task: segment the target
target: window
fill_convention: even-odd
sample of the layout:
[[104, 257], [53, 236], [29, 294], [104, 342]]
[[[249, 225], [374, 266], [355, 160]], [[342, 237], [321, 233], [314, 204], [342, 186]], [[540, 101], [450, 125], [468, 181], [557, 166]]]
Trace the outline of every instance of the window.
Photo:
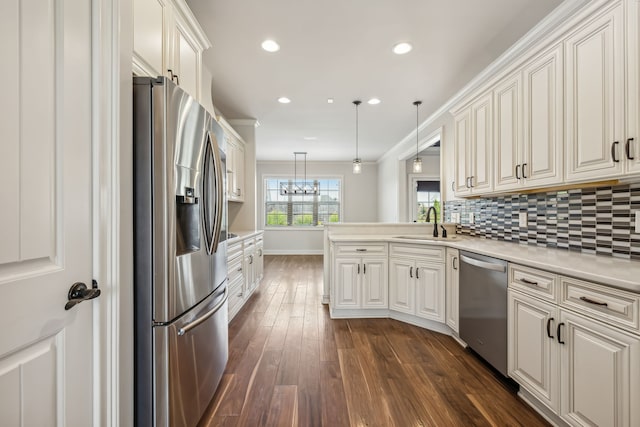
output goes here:
[[315, 226], [330, 223], [341, 222], [341, 178], [308, 178], [309, 188], [315, 187], [318, 189], [317, 194], [295, 194], [291, 192], [283, 193], [280, 189], [294, 184], [293, 180], [286, 178], [269, 177], [264, 180], [265, 226], [269, 227], [306, 226]]
[[416, 201], [415, 205], [416, 207], [416, 218], [417, 222], [426, 222], [427, 213], [430, 207], [434, 207], [436, 214], [436, 218], [432, 215], [429, 222], [434, 222], [437, 218], [437, 222], [441, 223], [440, 185], [439, 181], [416, 180], [416, 194], [415, 192]]

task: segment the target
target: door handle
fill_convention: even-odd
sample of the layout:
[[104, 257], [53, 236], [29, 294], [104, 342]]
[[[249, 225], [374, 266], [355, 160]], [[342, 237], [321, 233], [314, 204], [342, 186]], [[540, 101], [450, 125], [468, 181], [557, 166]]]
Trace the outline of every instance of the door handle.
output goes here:
[[413, 268], [411, 265], [410, 270], [410, 278], [413, 278]]
[[366, 274], [366, 264], [363, 263], [363, 274], [367, 275]]
[[360, 264], [358, 264], [357, 269], [357, 274], [360, 274]]
[[224, 305], [228, 298], [229, 294], [228, 295], [229, 289], [225, 288], [223, 295], [224, 295], [223, 300], [210, 310], [204, 314], [200, 317], [188, 323], [178, 330], [178, 336], [182, 336], [194, 328], [198, 326], [204, 322], [212, 316]]
[[96, 281], [92, 279], [92, 289], [87, 288], [86, 284], [82, 282], [77, 282], [73, 284], [69, 290], [68, 295], [68, 301], [65, 305], [65, 310], [69, 310], [76, 305], [84, 301], [96, 298], [100, 296], [101, 292]]
[[520, 164], [519, 164], [515, 166], [515, 174], [517, 179], [520, 180], [521, 178], [519, 174]]
[[452, 266], [454, 270], [458, 270], [457, 263], [457, 259], [458, 259], [457, 257], [453, 257], [452, 262]]
[[628, 138], [625, 145], [625, 149], [626, 155], [628, 160], [634, 160], [634, 156], [631, 156], [630, 149], [631, 144], [634, 140], [634, 138]]
[[551, 335], [551, 322], [554, 321], [554, 318], [552, 317], [547, 320], [546, 330], [547, 328], [547, 334], [549, 338], [553, 339], [554, 337], [555, 336]]
[[527, 163], [523, 163], [522, 166], [522, 176], [524, 179], [529, 178], [526, 175], [526, 169]]
[[415, 272], [416, 279], [419, 279], [419, 269], [417, 266]]
[[617, 157], [616, 159], [616, 150], [617, 146], [619, 143], [620, 142], [616, 141], [612, 143], [611, 148], [611, 156], [614, 163], [618, 163], [620, 161]]
[[566, 344], [565, 343], [561, 338], [561, 329], [564, 324], [562, 321], [561, 323], [559, 323], [557, 327], [557, 331], [556, 331], [558, 343], [562, 344]]

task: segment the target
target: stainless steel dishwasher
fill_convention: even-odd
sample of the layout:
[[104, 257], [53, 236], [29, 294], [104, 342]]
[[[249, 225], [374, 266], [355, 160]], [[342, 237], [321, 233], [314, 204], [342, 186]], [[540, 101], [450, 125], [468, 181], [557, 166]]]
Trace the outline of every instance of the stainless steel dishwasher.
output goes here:
[[470, 252], [460, 251], [459, 306], [460, 338], [466, 342], [468, 346], [505, 376], [507, 376], [507, 286], [508, 282], [506, 261]]

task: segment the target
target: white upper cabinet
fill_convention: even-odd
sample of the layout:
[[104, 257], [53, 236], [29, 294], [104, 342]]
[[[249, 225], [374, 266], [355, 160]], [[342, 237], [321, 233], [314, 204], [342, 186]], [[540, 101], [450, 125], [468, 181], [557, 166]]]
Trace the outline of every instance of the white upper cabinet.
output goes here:
[[134, 0], [134, 33], [133, 70], [136, 75], [143, 76], [166, 76], [170, 78], [196, 99], [200, 101], [202, 68], [201, 60], [202, 52], [212, 46], [184, 0]]
[[621, 2], [616, 2], [594, 18], [587, 21], [570, 34], [565, 40], [566, 76], [566, 177], [567, 181], [589, 181], [616, 177], [622, 174], [624, 162], [620, 160], [622, 155], [624, 120], [624, 81], [625, 75], [623, 6]]
[[626, 56], [627, 60], [627, 88], [626, 92], [627, 100], [626, 108], [627, 116], [627, 129], [623, 156], [624, 156], [629, 172], [636, 174], [640, 172], [640, 2], [636, 0], [625, 3], [627, 16], [627, 52]]
[[498, 191], [558, 185], [562, 181], [563, 137], [562, 133], [563, 125], [562, 46], [558, 45], [534, 58], [498, 84], [494, 90], [495, 114], [495, 137], [494, 141], [495, 167], [494, 190]]
[[490, 92], [477, 99], [467, 107], [454, 115], [455, 131], [454, 135], [456, 163], [455, 182], [456, 195], [486, 194], [492, 191], [493, 121], [492, 96]]

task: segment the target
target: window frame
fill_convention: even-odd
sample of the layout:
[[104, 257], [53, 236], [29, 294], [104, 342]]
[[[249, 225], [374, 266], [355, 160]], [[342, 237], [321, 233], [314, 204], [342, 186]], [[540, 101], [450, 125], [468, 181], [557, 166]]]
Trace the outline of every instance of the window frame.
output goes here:
[[408, 174], [408, 194], [410, 222], [417, 221], [416, 212], [417, 214], [417, 208], [416, 189], [417, 181], [440, 181], [440, 202], [441, 206], [440, 217], [440, 221], [442, 221], [444, 217], [444, 208], [442, 188], [442, 181], [440, 175], [426, 174]]
[[[260, 219], [263, 230], [281, 230], [294, 231], [305, 230], [309, 231], [314, 230], [324, 230], [324, 225], [313, 225], [303, 226], [299, 225], [283, 226], [272, 226], [266, 225], [266, 210], [267, 180], [271, 179], [284, 180], [293, 180], [294, 178], [293, 174], [264, 174], [261, 176], [262, 182], [262, 194], [260, 206]], [[332, 174], [327, 175], [323, 174], [313, 174], [311, 175], [307, 175], [307, 181], [332, 179], [339, 180], [340, 184], [339, 199], [339, 209], [340, 221], [336, 223], [344, 223], [344, 198], [345, 186], [344, 175]], [[298, 181], [301, 181], [301, 177], [298, 175]]]

